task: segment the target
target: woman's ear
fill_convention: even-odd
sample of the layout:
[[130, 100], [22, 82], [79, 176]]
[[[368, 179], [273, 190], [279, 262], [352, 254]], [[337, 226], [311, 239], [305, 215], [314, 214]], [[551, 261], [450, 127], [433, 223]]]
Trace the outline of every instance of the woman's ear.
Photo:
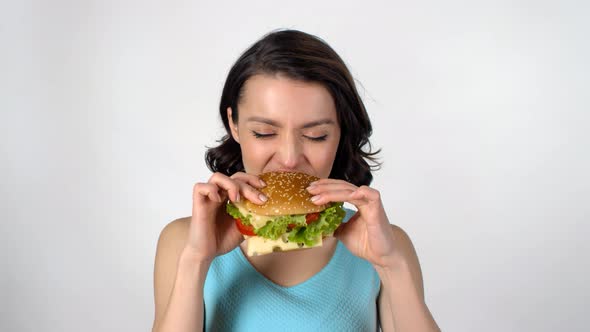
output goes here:
[[227, 115], [228, 121], [233, 139], [239, 144], [239, 133], [237, 125], [237, 123], [234, 123], [233, 120], [232, 115], [232, 111], [231, 107], [228, 107], [227, 110]]

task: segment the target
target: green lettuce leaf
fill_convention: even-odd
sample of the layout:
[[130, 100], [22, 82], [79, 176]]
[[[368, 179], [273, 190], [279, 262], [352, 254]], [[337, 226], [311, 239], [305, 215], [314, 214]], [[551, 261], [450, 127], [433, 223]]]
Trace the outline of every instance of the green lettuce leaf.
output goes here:
[[[266, 223], [266, 225], [258, 229], [253, 229], [257, 236], [275, 240], [286, 234], [289, 241], [299, 243], [303, 243], [309, 246], [315, 245], [319, 236], [331, 236], [339, 225], [340, 225], [346, 214], [342, 207], [343, 203], [332, 203], [330, 207], [320, 213], [319, 219], [313, 222], [308, 225], [304, 214], [300, 215], [288, 215], [278, 217]], [[250, 219], [251, 215], [244, 216], [237, 207], [236, 207], [229, 201], [226, 206], [227, 213], [236, 219], [241, 219], [244, 225], [251, 225]], [[295, 225], [289, 232], [289, 224]]]
[[250, 213], [248, 216], [244, 216], [237, 207], [230, 202], [229, 201], [226, 205], [226, 212], [235, 219], [240, 219], [244, 225], [251, 225], [250, 219], [251, 217]]
[[346, 214], [342, 207], [343, 203], [332, 203], [332, 206], [321, 212], [318, 220], [305, 226], [295, 228], [289, 233], [288, 237], [289, 241], [299, 243], [304, 243], [309, 246], [316, 244], [318, 236], [331, 236], [339, 225], [340, 225]]
[[281, 216], [274, 219], [261, 228], [253, 230], [259, 236], [275, 240], [277, 239], [287, 232], [289, 224], [295, 224], [296, 227], [306, 225], [305, 215], [288, 215], [284, 216]]

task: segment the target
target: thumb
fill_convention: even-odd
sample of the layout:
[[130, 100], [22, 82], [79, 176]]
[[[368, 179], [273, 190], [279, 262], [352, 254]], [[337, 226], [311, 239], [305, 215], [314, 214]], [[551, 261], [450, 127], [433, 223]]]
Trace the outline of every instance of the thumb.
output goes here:
[[354, 226], [354, 223], [357, 218], [358, 220], [358, 216], [359, 215], [355, 214], [346, 222], [341, 223], [334, 233], [334, 237], [335, 237], [340, 240], [344, 237], [349, 233], [349, 229]]
[[336, 230], [334, 232], [333, 236], [338, 239], [340, 239], [340, 235], [342, 232], [342, 230], [345, 225], [346, 224], [340, 224]]

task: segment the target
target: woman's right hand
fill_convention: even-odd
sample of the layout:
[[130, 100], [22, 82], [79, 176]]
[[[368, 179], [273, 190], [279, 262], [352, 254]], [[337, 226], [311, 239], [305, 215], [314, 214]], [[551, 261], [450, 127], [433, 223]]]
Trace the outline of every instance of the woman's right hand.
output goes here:
[[245, 198], [256, 204], [261, 204], [265, 202], [260, 198], [261, 192], [256, 190], [265, 186], [264, 182], [254, 175], [238, 172], [229, 177], [216, 171], [211, 177], [207, 183], [196, 183], [193, 190], [193, 206], [190, 227], [185, 252], [195, 259], [211, 262], [216, 256], [230, 252], [243, 241], [243, 237], [236, 227], [234, 219], [226, 213], [226, 203], [228, 199], [233, 202], [237, 202]]

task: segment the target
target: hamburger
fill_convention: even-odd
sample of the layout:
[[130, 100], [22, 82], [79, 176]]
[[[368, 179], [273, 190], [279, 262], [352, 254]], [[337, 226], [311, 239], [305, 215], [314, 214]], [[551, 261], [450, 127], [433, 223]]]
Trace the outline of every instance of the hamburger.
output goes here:
[[310, 183], [320, 179], [314, 176], [297, 172], [269, 172], [258, 175], [267, 185], [259, 190], [269, 198], [263, 205], [255, 204], [244, 198], [239, 202], [228, 202], [226, 208], [227, 213], [235, 219], [237, 227], [247, 241], [247, 256], [263, 255], [277, 251], [285, 251], [310, 248], [321, 246], [324, 237], [331, 236], [344, 219], [345, 213], [342, 207], [343, 203], [339, 202], [317, 205], [310, 201], [312, 196], [306, 189]]

